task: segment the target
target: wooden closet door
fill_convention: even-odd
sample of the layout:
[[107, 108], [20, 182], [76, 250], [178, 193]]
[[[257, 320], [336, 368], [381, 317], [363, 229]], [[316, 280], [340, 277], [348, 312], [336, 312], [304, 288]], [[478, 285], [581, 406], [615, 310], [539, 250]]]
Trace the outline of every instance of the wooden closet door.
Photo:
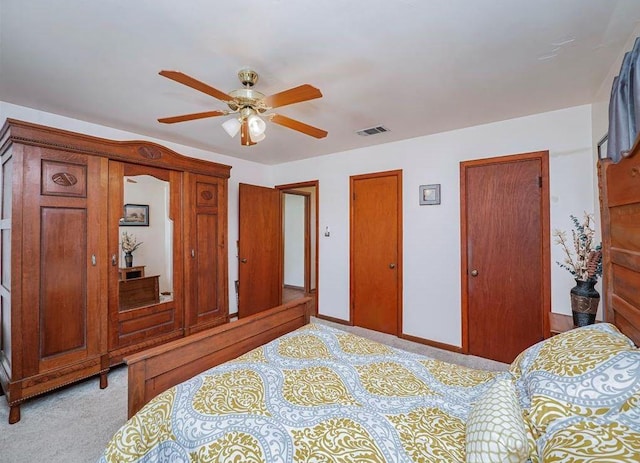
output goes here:
[[187, 174], [187, 198], [185, 228], [186, 241], [185, 246], [186, 255], [185, 272], [187, 302], [186, 307], [186, 328], [188, 334], [223, 323], [228, 322], [228, 273], [225, 265], [220, 265], [227, 262], [226, 232], [227, 214], [226, 179], [197, 174]]
[[75, 363], [92, 359], [96, 366], [100, 366], [99, 356], [106, 353], [106, 281], [103, 270], [106, 259], [106, 159], [52, 150], [42, 148], [40, 153], [32, 149], [25, 157], [25, 164], [23, 270], [22, 274], [24, 325], [23, 344], [23, 376], [34, 375]]
[[402, 306], [402, 170], [353, 176], [350, 180], [351, 191], [350, 224], [350, 251], [351, 319], [354, 325], [394, 335], [401, 334]]
[[[182, 172], [136, 164], [110, 160], [109, 165], [109, 282], [109, 355], [111, 364], [120, 363], [126, 355], [182, 336], [184, 325], [182, 240]], [[120, 278], [122, 271], [119, 267], [124, 265], [120, 244], [122, 235], [125, 231], [139, 238], [145, 230], [147, 238], [153, 229], [166, 227], [168, 219], [171, 221], [173, 251], [166, 250], [166, 260], [159, 270], [157, 261], [155, 266], [146, 266], [147, 263], [134, 253], [134, 262], [144, 267], [147, 280], [122, 282]], [[132, 227], [120, 226], [125, 200], [125, 177], [135, 182], [137, 177], [149, 177], [148, 181], [168, 185], [168, 216], [160, 209], [151, 207], [149, 212], [150, 222], [149, 227]], [[131, 298], [121, 297], [121, 291], [125, 293], [134, 285], [151, 285], [149, 278], [167, 276], [164, 272], [172, 272], [171, 297], [154, 302]], [[154, 243], [154, 239], [145, 238], [140, 240], [145, 251], [164, 246], [163, 238]], [[151, 291], [138, 291], [148, 296]]]
[[538, 152], [461, 163], [462, 280], [463, 324], [463, 349], [470, 354], [510, 363], [519, 352], [548, 336], [548, 315], [550, 311], [548, 163], [548, 152]]

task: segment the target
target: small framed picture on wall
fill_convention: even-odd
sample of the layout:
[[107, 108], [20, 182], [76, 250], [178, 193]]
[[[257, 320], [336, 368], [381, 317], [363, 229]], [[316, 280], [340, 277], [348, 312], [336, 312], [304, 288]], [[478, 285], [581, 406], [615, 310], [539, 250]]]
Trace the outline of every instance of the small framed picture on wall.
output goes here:
[[440, 197], [440, 184], [430, 184], [428, 185], [420, 185], [419, 190], [419, 205], [439, 205], [441, 200]]
[[120, 220], [119, 226], [149, 226], [149, 206], [140, 204], [125, 204], [123, 210], [123, 216]]

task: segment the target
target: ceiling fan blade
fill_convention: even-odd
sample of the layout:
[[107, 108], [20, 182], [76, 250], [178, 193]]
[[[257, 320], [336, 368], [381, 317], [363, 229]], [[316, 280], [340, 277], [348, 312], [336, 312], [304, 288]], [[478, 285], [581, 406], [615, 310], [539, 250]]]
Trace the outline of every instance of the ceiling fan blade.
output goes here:
[[224, 115], [229, 113], [226, 111], [207, 111], [209, 112], [196, 113], [183, 115], [179, 116], [175, 116], [163, 118], [159, 118], [158, 122], [170, 124], [174, 123], [187, 121], [199, 119]]
[[224, 102], [233, 101], [233, 97], [204, 83], [181, 72], [177, 71], [161, 70], [159, 74], [170, 79], [195, 89], [211, 96]]
[[314, 99], [322, 97], [320, 90], [308, 84], [304, 84], [297, 87], [286, 90], [267, 97], [264, 100], [264, 104], [268, 107], [275, 108], [291, 104]]
[[301, 122], [279, 114], [274, 114], [270, 116], [271, 123], [272, 122], [283, 126], [303, 133], [319, 139], [327, 136], [328, 132], [326, 131]]
[[247, 146], [248, 146], [252, 145], [257, 144], [251, 140], [248, 124], [248, 122], [246, 118], [245, 117], [242, 121], [241, 130], [241, 144]]

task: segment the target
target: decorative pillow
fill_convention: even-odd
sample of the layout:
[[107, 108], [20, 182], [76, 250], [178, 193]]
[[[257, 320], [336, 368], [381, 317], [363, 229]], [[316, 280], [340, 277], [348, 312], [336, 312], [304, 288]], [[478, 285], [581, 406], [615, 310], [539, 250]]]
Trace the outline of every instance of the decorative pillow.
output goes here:
[[549, 433], [540, 441], [540, 458], [546, 463], [560, 462], [611, 463], [627, 463], [640, 461], [640, 433], [619, 422], [602, 419], [573, 418], [549, 428]]
[[633, 342], [619, 331], [615, 326], [607, 323], [600, 323], [567, 331], [540, 342], [522, 351], [511, 364], [509, 370], [518, 382], [526, 379], [528, 374], [549, 365], [560, 367], [564, 366], [558, 364], [559, 360], [564, 360], [567, 355], [571, 355], [569, 367], [580, 366], [582, 359], [586, 358], [589, 362], [602, 361], [622, 350], [634, 349]]
[[596, 418], [605, 416], [614, 412], [640, 390], [640, 352], [627, 337], [620, 333], [613, 325], [602, 323], [569, 331], [541, 342], [523, 352], [512, 364], [510, 370], [515, 377], [521, 405], [526, 410], [535, 435], [538, 439], [546, 433], [547, 427], [558, 421], [577, 416]]
[[497, 379], [472, 407], [466, 426], [466, 463], [473, 463], [521, 463], [526, 461], [529, 451], [525, 425], [512, 381], [504, 376]]

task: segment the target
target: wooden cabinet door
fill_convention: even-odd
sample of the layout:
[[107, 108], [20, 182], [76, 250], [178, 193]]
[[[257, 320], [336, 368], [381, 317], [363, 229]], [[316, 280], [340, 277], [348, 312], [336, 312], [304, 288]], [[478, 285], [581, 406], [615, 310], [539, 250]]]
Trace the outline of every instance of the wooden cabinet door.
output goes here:
[[106, 262], [106, 159], [42, 148], [25, 153], [25, 177], [23, 203], [24, 212], [22, 293], [23, 321], [23, 376], [34, 375], [97, 357], [106, 353], [106, 281], [103, 270]]
[[227, 210], [226, 179], [190, 173], [187, 176], [185, 232], [186, 239], [185, 243], [186, 321], [187, 334], [220, 324], [228, 321], [228, 285], [226, 232], [227, 218]]
[[[109, 165], [109, 294], [109, 355], [111, 364], [119, 363], [125, 355], [182, 336], [184, 327], [182, 229], [182, 172], [136, 164], [110, 160]], [[124, 231], [142, 243], [142, 248], [134, 253], [134, 262], [143, 270], [138, 273], [142, 281], [120, 281], [125, 263], [120, 245]], [[149, 207], [148, 226], [129, 227], [121, 224], [124, 203], [130, 202], [131, 197]], [[166, 284], [164, 290], [166, 297], [161, 297], [159, 279], [171, 280], [171, 285]], [[128, 184], [129, 194], [125, 194]]]

